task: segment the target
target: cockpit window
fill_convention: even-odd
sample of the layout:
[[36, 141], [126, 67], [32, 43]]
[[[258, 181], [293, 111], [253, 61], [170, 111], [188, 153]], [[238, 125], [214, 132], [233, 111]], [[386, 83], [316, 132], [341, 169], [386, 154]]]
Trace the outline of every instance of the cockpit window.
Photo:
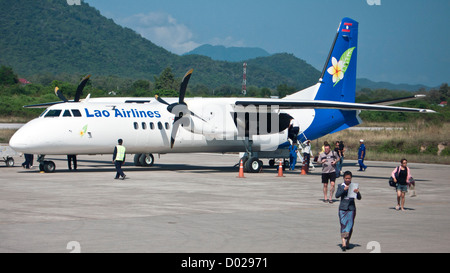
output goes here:
[[72, 113], [74, 117], [81, 117], [82, 116], [80, 111], [77, 109], [72, 109]]
[[43, 117], [44, 115], [48, 110], [49, 109], [45, 109], [45, 111], [43, 111], [40, 115], [40, 117]]
[[45, 115], [45, 118], [52, 117], [59, 117], [62, 111], [63, 110], [59, 110], [51, 109], [53, 110], [49, 110]]
[[72, 117], [72, 116], [69, 110], [65, 110], [63, 114], [63, 117]]

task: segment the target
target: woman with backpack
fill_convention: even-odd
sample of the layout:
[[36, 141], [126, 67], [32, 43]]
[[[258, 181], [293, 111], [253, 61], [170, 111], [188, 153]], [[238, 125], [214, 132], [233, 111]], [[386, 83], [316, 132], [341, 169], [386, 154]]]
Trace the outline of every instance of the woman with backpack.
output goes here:
[[400, 161], [401, 165], [395, 168], [392, 173], [391, 175], [395, 182], [397, 186], [396, 185], [397, 199], [397, 206], [394, 208], [397, 210], [402, 209], [400, 210], [405, 211], [404, 207], [405, 201], [405, 197], [407, 190], [407, 181], [409, 181], [411, 177], [411, 173], [409, 167], [407, 167], [407, 159], [403, 159]]

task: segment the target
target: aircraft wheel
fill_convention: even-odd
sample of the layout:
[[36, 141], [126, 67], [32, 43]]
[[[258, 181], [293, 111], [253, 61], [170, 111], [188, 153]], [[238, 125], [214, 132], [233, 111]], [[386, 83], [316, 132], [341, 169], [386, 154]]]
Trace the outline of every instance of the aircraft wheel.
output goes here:
[[5, 161], [7, 167], [13, 167], [14, 165], [14, 159], [9, 157], [8, 159], [7, 157], [6, 163]]
[[151, 154], [141, 154], [139, 159], [140, 165], [145, 167], [149, 167], [153, 166], [154, 162], [154, 156]]
[[56, 167], [54, 162], [52, 161], [44, 161], [43, 168], [44, 172], [49, 173], [53, 173], [55, 171]]
[[255, 173], [257, 173], [261, 171], [262, 167], [263, 166], [262, 161], [257, 158], [249, 158], [245, 164], [245, 166], [248, 172]]
[[134, 157], [134, 165], [137, 166], [141, 166], [140, 158], [142, 154], [135, 154]]
[[270, 167], [274, 167], [275, 165], [275, 160], [274, 159], [270, 159], [269, 161], [269, 165]]
[[290, 161], [288, 160], [284, 160], [283, 165], [283, 170], [287, 169], [285, 168], [289, 169], [290, 167]]

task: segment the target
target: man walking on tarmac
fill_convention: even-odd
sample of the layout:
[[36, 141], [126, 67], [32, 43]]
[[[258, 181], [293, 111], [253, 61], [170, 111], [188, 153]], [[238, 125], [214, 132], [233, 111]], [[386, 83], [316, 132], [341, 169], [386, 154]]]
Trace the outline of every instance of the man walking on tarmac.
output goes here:
[[124, 180], [126, 176], [123, 172], [121, 168], [121, 167], [125, 161], [125, 154], [126, 150], [124, 146], [122, 146], [123, 141], [122, 139], [118, 139], [118, 145], [115, 147], [113, 155], [113, 162], [115, 165], [116, 171], [117, 171], [115, 179], [119, 179], [121, 176], [122, 178], [121, 179]]

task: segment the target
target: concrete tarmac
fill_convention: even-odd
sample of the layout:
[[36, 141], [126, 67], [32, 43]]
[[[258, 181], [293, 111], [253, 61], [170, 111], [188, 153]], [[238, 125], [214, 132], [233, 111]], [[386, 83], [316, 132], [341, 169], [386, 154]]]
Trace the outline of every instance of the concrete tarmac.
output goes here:
[[[300, 175], [300, 166], [294, 171], [284, 171], [284, 177], [277, 177], [277, 170], [265, 165], [262, 173], [256, 174], [245, 173], [245, 178], [238, 178], [237, 155], [199, 154], [167, 154], [155, 159], [155, 165], [149, 168], [135, 167], [130, 154], [123, 169], [128, 177], [124, 180], [114, 180], [115, 172], [110, 155], [98, 156], [78, 156], [78, 171], [68, 172], [66, 156], [48, 156], [46, 160], [54, 160], [57, 169], [55, 173], [40, 173], [37, 167], [27, 171], [20, 166], [24, 158], [15, 157], [16, 167], [0, 166], [0, 252], [46, 252], [67, 253], [73, 251], [88, 252], [239, 253], [306, 253], [311, 252], [326, 253], [341, 252], [340, 227], [338, 216], [339, 200], [335, 198], [333, 204], [323, 203], [320, 166], [308, 175]], [[356, 253], [383, 252], [450, 252], [450, 202], [449, 165], [408, 164], [416, 181], [416, 197], [410, 197], [410, 191], [406, 199], [406, 211], [395, 211], [396, 193], [388, 184], [390, 173], [398, 164], [394, 162], [366, 161], [366, 172], [357, 172], [356, 161], [345, 160], [343, 170], [353, 171], [353, 182], [359, 183], [363, 200], [356, 200], [357, 212], [350, 252]], [[337, 183], [342, 183], [344, 179], [338, 178]]]

